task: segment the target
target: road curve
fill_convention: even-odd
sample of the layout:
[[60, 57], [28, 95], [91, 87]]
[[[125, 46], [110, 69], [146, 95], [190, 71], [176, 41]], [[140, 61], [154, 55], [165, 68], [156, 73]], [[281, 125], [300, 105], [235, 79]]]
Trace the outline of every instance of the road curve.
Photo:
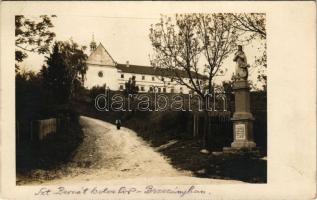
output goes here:
[[181, 171], [176, 169], [170, 164], [168, 159], [152, 148], [133, 131], [124, 127], [119, 130], [112, 124], [99, 120], [82, 116], [80, 121], [85, 137], [83, 142], [78, 148], [74, 154], [72, 161], [65, 167], [69, 173], [62, 178], [44, 182], [44, 184], [60, 184], [71, 183], [94, 182], [111, 182], [111, 184], [131, 183], [136, 184], [198, 184], [221, 183], [241, 183], [240, 181], [224, 180], [202, 178], [192, 177], [191, 173], [187, 171]]

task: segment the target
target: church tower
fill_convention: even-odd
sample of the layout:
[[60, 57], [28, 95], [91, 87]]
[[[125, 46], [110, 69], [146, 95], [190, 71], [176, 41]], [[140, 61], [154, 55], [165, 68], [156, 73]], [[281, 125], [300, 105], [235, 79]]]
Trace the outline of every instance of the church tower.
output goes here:
[[90, 44], [90, 51], [91, 53], [95, 51], [97, 46], [96, 47], [96, 42], [94, 40], [94, 33], [92, 36], [92, 42]]

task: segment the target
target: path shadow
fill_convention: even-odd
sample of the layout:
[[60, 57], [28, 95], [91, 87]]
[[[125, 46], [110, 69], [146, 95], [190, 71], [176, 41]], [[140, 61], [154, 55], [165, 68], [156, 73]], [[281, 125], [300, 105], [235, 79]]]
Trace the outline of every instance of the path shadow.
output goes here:
[[159, 151], [170, 159], [170, 163], [176, 168], [179, 169], [192, 171], [195, 176], [203, 178], [210, 178], [238, 180], [251, 183], [267, 183], [267, 162], [259, 157], [248, 153], [230, 154], [217, 153], [216, 155], [211, 154], [203, 154], [200, 152], [201, 148], [201, 144], [197, 141], [183, 140], [168, 146], [167, 148], [162, 149]]

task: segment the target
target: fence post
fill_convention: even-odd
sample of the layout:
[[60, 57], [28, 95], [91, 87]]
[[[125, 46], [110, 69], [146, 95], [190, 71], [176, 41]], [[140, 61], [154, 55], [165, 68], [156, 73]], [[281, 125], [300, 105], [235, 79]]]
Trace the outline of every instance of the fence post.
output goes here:
[[193, 135], [194, 139], [196, 135], [196, 124], [195, 115], [193, 112]]
[[19, 130], [19, 122], [17, 119], [16, 124], [16, 135], [17, 139], [16, 137], [16, 143], [19, 144], [20, 137], [19, 133], [20, 135]]
[[30, 124], [30, 140], [33, 141], [33, 122], [31, 119]]
[[200, 117], [197, 113], [196, 118], [196, 136], [200, 137], [199, 136], [199, 134], [200, 128], [199, 130], [200, 122]]
[[197, 138], [198, 134], [199, 126], [199, 115], [198, 117], [197, 113], [193, 113], [193, 119], [194, 123], [193, 130], [193, 134], [194, 138]]

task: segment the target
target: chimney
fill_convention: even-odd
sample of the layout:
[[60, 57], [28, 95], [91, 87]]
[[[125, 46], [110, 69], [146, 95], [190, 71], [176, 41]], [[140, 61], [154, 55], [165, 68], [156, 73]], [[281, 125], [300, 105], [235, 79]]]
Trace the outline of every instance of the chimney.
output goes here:
[[129, 61], [126, 61], [126, 67], [127, 67], [131, 66], [129, 65]]

